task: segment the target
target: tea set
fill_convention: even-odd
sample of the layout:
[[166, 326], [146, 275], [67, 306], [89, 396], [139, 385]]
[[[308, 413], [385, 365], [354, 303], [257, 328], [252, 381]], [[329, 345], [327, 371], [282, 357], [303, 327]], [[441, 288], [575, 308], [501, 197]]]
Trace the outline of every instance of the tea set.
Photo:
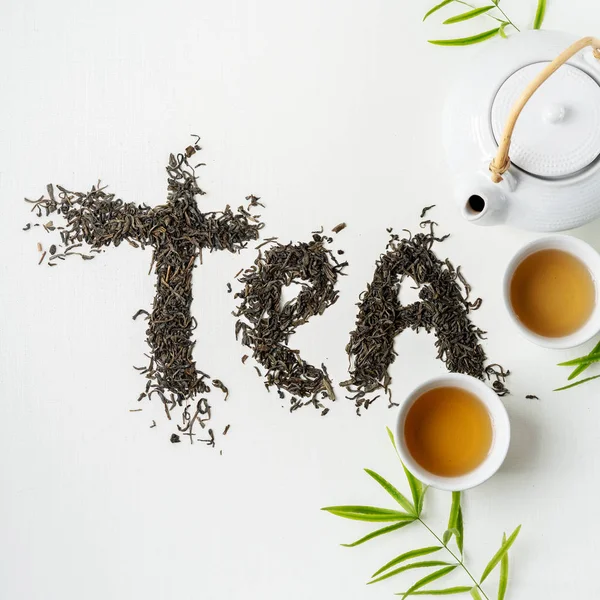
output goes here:
[[[547, 233], [564, 231], [584, 225], [600, 216], [600, 38], [586, 37], [578, 40], [567, 33], [548, 31], [528, 31], [492, 43], [469, 63], [468, 69], [457, 81], [446, 102], [443, 115], [443, 137], [447, 160], [453, 179], [455, 199], [464, 218], [473, 225], [490, 226], [503, 224], [527, 231]], [[510, 423], [502, 401], [484, 383], [466, 375], [449, 374], [425, 382], [405, 398], [400, 406], [395, 430], [397, 448], [405, 464], [425, 483], [441, 489], [462, 490], [479, 485], [499, 469], [507, 452], [510, 439]], [[523, 246], [507, 264], [502, 283], [504, 303], [509, 316], [526, 340], [547, 348], [570, 348], [584, 343], [600, 331], [600, 254], [588, 244], [572, 236], [555, 234], [541, 237]], [[404, 432], [407, 414], [421, 395], [434, 387], [455, 386], [475, 395], [487, 408], [493, 427], [493, 440], [488, 455], [474, 471], [455, 477], [440, 477], [422, 468], [408, 450]], [[588, 268], [596, 289], [596, 302], [586, 323], [578, 330], [564, 337], [543, 337], [527, 329], [511, 307], [510, 286], [515, 269], [532, 253], [550, 249], [568, 252]]]
[[464, 217], [473, 224], [482, 225], [506, 224], [524, 230], [542, 232], [562, 231], [581, 226], [600, 216], [600, 49], [600, 40], [590, 37], [574, 42], [569, 34], [547, 31], [528, 31], [491, 44], [488, 49], [470, 62], [468, 71], [457, 81], [446, 102], [443, 118], [444, 128], [443, 135], [448, 163], [454, 178], [455, 198]]

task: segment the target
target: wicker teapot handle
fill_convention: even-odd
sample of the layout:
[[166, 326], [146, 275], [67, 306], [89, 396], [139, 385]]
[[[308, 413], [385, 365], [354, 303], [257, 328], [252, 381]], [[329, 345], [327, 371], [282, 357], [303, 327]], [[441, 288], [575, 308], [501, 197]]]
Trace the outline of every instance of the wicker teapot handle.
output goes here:
[[592, 37], [584, 37], [566, 49], [549, 64], [534, 78], [521, 95], [510, 111], [496, 155], [490, 164], [489, 169], [491, 173], [491, 178], [494, 183], [501, 183], [503, 175], [510, 166], [509, 151], [512, 137], [517, 120], [526, 104], [536, 91], [546, 80], [579, 51], [589, 46], [594, 46], [594, 57], [600, 61], [600, 39]]

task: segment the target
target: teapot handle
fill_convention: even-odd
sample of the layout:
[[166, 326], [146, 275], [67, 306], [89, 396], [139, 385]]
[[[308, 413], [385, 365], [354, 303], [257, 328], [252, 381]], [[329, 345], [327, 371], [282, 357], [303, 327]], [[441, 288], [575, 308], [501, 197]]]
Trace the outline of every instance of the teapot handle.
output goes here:
[[510, 111], [496, 155], [489, 166], [493, 183], [499, 183], [503, 180], [502, 176], [510, 166], [509, 151], [512, 137], [517, 120], [526, 104], [541, 85], [566, 62], [582, 49], [589, 46], [594, 46], [594, 57], [600, 61], [600, 39], [589, 36], [581, 39], [570, 46], [559, 55], [538, 74], [525, 89]]

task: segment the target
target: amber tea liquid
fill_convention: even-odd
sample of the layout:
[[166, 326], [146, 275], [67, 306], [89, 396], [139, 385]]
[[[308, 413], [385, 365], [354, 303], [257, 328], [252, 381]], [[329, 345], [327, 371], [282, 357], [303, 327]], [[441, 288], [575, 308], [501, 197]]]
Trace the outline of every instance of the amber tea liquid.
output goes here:
[[404, 423], [404, 436], [407, 447], [414, 460], [423, 468], [435, 475], [446, 477], [454, 477], [463, 475], [473, 470], [485, 460], [492, 444], [493, 430], [490, 416], [485, 406], [478, 397], [462, 388], [448, 386], [431, 389], [420, 396], [409, 409]]
[[546, 337], [563, 337], [574, 333], [584, 325], [592, 313], [596, 300], [596, 294], [594, 282], [586, 265], [573, 255], [565, 251], [554, 249], [547, 249], [535, 252], [524, 259], [518, 266], [513, 274], [510, 286], [510, 299], [513, 310], [524, 326], [534, 333]]

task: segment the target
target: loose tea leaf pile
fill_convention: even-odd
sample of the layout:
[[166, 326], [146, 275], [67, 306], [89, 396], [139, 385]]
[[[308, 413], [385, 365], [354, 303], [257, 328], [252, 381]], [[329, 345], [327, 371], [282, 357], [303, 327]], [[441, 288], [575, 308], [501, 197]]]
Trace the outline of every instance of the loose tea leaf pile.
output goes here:
[[[198, 185], [196, 173], [187, 160], [201, 148], [196, 144], [177, 156], [171, 155], [167, 167], [167, 204], [154, 207], [123, 202], [98, 185], [86, 193], [73, 192], [59, 186], [57, 195], [52, 185], [48, 185], [48, 196], [31, 202], [38, 217], [58, 215], [67, 225], [55, 228], [51, 221], [43, 226], [48, 231], [59, 230], [61, 239], [60, 252], [50, 253], [48, 264], [52, 266], [75, 255], [88, 260], [107, 246], [118, 246], [125, 241], [135, 248], [153, 247], [152, 265], [157, 277], [152, 311], [140, 310], [132, 318], [144, 317], [148, 323], [146, 334], [150, 350], [148, 366], [136, 367], [148, 380], [140, 398], [157, 396], [163, 404], [167, 417], [171, 419], [173, 410], [179, 409], [182, 423], [177, 425], [178, 431], [193, 440], [196, 422], [204, 429], [211, 415], [211, 407], [204, 395], [210, 391], [210, 377], [196, 366], [193, 356], [194, 341], [191, 336], [197, 324], [190, 311], [192, 300], [192, 273], [198, 258], [202, 261], [202, 249], [237, 251], [246, 247], [247, 241], [258, 239], [262, 223], [242, 206], [234, 213], [228, 205], [223, 212], [201, 213], [195, 197], [205, 194]], [[229, 390], [216, 378], [211, 384], [227, 395]], [[213, 431], [208, 428], [206, 443], [214, 445]], [[255, 197], [249, 196], [250, 208], [256, 205]], [[172, 434], [171, 442], [179, 442], [179, 435]], [[90, 252], [78, 251], [84, 245]]]
[[[341, 383], [355, 395], [347, 397], [355, 402], [359, 415], [361, 408], [366, 408], [375, 400], [368, 397], [369, 393], [383, 388], [391, 397], [389, 387], [391, 380], [388, 370], [397, 355], [394, 349], [394, 338], [407, 328], [417, 331], [435, 332], [436, 338], [437, 358], [444, 362], [449, 371], [467, 374], [480, 379], [495, 377], [493, 389], [502, 395], [508, 392], [504, 386], [504, 379], [509, 373], [501, 368], [485, 367], [486, 356], [480, 342], [485, 333], [470, 321], [469, 313], [481, 306], [481, 298], [469, 302], [470, 288], [459, 268], [455, 268], [450, 261], [441, 261], [432, 250], [433, 244], [449, 237], [436, 238], [433, 221], [421, 221], [421, 228], [428, 228], [428, 233], [421, 233], [402, 239], [390, 229], [391, 236], [386, 252], [378, 259], [372, 281], [361, 295], [355, 330], [351, 332], [346, 350], [351, 360], [350, 379]], [[399, 302], [400, 287], [409, 277], [419, 289], [420, 301], [404, 306]]]
[[[247, 196], [248, 207], [202, 214], [195, 199], [204, 194], [188, 161], [200, 148], [196, 143], [177, 156], [171, 155], [167, 167], [167, 204], [154, 207], [123, 202], [99, 184], [87, 192], [74, 192], [60, 186], [47, 186], [47, 196], [28, 201], [37, 217], [47, 222], [25, 225], [25, 231], [40, 227], [61, 240], [51, 244], [46, 252], [39, 243], [40, 262], [54, 266], [76, 255], [87, 262], [110, 246], [118, 246], [125, 242], [135, 248], [153, 247], [152, 264], [157, 277], [152, 311], [141, 309], [132, 317], [147, 320], [148, 364], [134, 368], [148, 379], [139, 399], [158, 397], [170, 421], [175, 410], [179, 421], [169, 440], [177, 444], [181, 434], [215, 446], [215, 434], [208, 424], [212, 409], [206, 396], [214, 387], [222, 392], [226, 401], [230, 391], [220, 379], [213, 379], [197, 367], [193, 357], [196, 320], [191, 314], [193, 270], [204, 249], [235, 252], [247, 247], [248, 241], [257, 240], [264, 223], [250, 210], [262, 205], [257, 196]], [[508, 393], [504, 383], [509, 372], [497, 364], [485, 366], [486, 357], [480, 343], [484, 333], [470, 322], [469, 312], [478, 308], [482, 300], [469, 301], [470, 287], [458, 268], [437, 258], [431, 247], [449, 236], [437, 238], [432, 220], [424, 220], [420, 226], [429, 231], [402, 239], [393, 232], [385, 253], [378, 259], [372, 282], [360, 297], [358, 318], [346, 349], [351, 360], [350, 379], [340, 384], [350, 390], [358, 415], [379, 396], [369, 397], [370, 393], [384, 388], [391, 402], [389, 367], [395, 361], [394, 338], [406, 328], [435, 333], [439, 357], [450, 371], [493, 380], [492, 387], [500, 396]], [[327, 415], [322, 399], [335, 400], [332, 383], [324, 363], [320, 368], [305, 361], [298, 351], [288, 346], [292, 334], [312, 317], [321, 314], [338, 300], [337, 282], [348, 263], [339, 261], [328, 246], [334, 241], [320, 230], [307, 242], [282, 244], [275, 238], [267, 239], [256, 248], [260, 251], [252, 266], [236, 275], [244, 288], [233, 296], [241, 301], [236, 310], [235, 334], [264, 371], [265, 387], [275, 386], [281, 399], [290, 394], [290, 412], [309, 404]], [[398, 297], [402, 282], [410, 277], [420, 289], [420, 301], [402, 307]], [[283, 289], [293, 283], [302, 287], [296, 298], [282, 303]], [[195, 438], [195, 425], [207, 431], [201, 438]], [[347, 227], [343, 221], [331, 230], [337, 234]], [[424, 207], [422, 217], [434, 207]], [[258, 375], [263, 378], [261, 368], [255, 366]]]
[[[283, 389], [292, 395], [290, 408], [292, 412], [301, 406], [311, 404], [325, 415], [328, 409], [324, 408], [318, 397], [335, 399], [330, 379], [324, 365], [319, 368], [309, 364], [300, 356], [299, 351], [290, 349], [287, 344], [297, 327], [305, 323], [313, 316], [320, 315], [338, 300], [337, 281], [347, 263], [340, 263], [325, 245], [332, 240], [314, 232], [312, 241], [284, 245], [273, 239], [267, 240], [270, 245], [264, 252], [260, 251], [254, 265], [242, 273], [239, 279], [245, 288], [234, 296], [242, 300], [234, 315], [239, 317], [235, 327], [236, 336], [241, 339], [242, 344], [251, 348], [253, 358], [266, 369], [265, 387], [276, 386], [283, 398]], [[292, 283], [298, 283], [303, 287], [296, 298], [282, 305], [282, 289]], [[304, 403], [300, 398], [309, 398]]]

